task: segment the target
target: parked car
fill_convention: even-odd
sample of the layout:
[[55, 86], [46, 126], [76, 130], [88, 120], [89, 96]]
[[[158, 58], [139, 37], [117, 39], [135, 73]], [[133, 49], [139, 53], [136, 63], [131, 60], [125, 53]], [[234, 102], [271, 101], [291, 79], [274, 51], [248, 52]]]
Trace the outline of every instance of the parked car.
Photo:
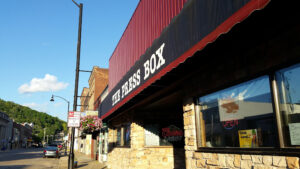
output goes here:
[[57, 146], [49, 146], [45, 148], [43, 152], [43, 158], [47, 157], [51, 157], [60, 158], [60, 154], [59, 150]]
[[55, 142], [53, 144], [52, 142], [49, 146], [57, 147], [59, 151], [60, 150], [62, 149], [62, 144]]

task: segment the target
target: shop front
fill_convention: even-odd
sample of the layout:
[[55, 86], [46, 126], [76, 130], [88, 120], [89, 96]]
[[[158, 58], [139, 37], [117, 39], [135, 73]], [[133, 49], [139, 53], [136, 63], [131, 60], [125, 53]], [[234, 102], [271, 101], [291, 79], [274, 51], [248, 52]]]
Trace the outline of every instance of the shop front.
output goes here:
[[154, 101], [131, 111], [120, 115], [109, 121], [108, 140], [108, 164], [110, 168], [185, 168], [184, 136], [183, 113], [181, 103], [179, 102], [181, 96], [177, 93], [173, 93], [165, 97], [152, 100]]
[[[297, 19], [300, 15], [295, 4], [264, 0], [226, 1], [204, 1], [190, 0], [185, 2], [180, 11], [165, 28], [144, 53], [110, 91], [107, 97], [99, 107], [99, 115], [108, 126], [108, 135], [107, 163], [109, 168], [244, 168], [299, 168], [300, 102], [300, 55], [299, 51], [300, 33], [300, 23]], [[145, 2], [141, 1], [136, 11]]]

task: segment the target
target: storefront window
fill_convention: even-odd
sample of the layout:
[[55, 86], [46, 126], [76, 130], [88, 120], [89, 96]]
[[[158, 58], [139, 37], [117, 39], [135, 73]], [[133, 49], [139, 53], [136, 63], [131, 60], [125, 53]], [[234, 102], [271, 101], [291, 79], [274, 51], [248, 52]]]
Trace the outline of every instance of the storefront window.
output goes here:
[[212, 147], [237, 147], [244, 148], [267, 147], [274, 147], [278, 146], [278, 142], [276, 126], [275, 114], [273, 110], [269, 79], [268, 76], [264, 76], [220, 91], [199, 98], [198, 100], [201, 108], [200, 115], [199, 115], [203, 124], [202, 124], [205, 135], [203, 140], [205, 143], [201, 146]]
[[145, 126], [145, 145], [148, 146], [165, 146], [182, 147], [184, 139], [183, 138], [184, 134], [182, 129], [174, 125], [158, 124], [150, 124]]
[[157, 124], [153, 124], [149, 125], [146, 125], [145, 128], [145, 145], [148, 146], [159, 146], [160, 144], [159, 129], [159, 125]]
[[126, 146], [130, 146], [130, 139], [131, 141], [130, 137], [131, 127], [130, 126], [132, 125], [128, 124], [124, 127], [125, 134], [124, 137], [125, 135], [124, 142], [125, 147]]
[[116, 145], [118, 146], [122, 146], [122, 135], [121, 137], [122, 133], [122, 129], [123, 128], [119, 127], [117, 129], [117, 138]]
[[279, 91], [280, 105], [280, 109], [283, 116], [283, 122], [284, 120], [283, 128], [285, 139], [285, 141], [287, 146], [299, 146], [300, 144], [300, 64], [296, 65], [276, 72], [276, 78], [277, 84]]
[[119, 146], [123, 146], [127, 147], [130, 146], [130, 125], [131, 127], [130, 123], [123, 125], [117, 128], [117, 136], [116, 145]]

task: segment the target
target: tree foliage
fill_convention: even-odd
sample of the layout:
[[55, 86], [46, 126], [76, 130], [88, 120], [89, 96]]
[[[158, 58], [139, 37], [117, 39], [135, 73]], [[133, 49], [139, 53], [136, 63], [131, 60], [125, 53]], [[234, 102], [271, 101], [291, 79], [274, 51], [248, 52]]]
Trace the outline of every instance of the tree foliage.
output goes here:
[[55, 135], [57, 132], [62, 131], [66, 132], [67, 131], [67, 127], [66, 122], [61, 120], [56, 117], [53, 117], [43, 112], [38, 112], [40, 111], [33, 110], [25, 106], [20, 105], [13, 102], [7, 101], [0, 99], [0, 111], [5, 113], [12, 119], [16, 122], [18, 123], [22, 123], [26, 122], [35, 124], [34, 125], [33, 134], [33, 139], [37, 142], [41, 141], [43, 139], [44, 135], [44, 127], [46, 135]]

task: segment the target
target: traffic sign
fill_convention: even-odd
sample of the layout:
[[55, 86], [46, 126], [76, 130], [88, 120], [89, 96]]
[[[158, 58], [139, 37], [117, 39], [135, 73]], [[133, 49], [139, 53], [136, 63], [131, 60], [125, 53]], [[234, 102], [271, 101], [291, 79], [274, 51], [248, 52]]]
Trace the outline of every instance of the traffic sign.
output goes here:
[[68, 115], [68, 127], [80, 127], [80, 116], [81, 112], [69, 112]]

